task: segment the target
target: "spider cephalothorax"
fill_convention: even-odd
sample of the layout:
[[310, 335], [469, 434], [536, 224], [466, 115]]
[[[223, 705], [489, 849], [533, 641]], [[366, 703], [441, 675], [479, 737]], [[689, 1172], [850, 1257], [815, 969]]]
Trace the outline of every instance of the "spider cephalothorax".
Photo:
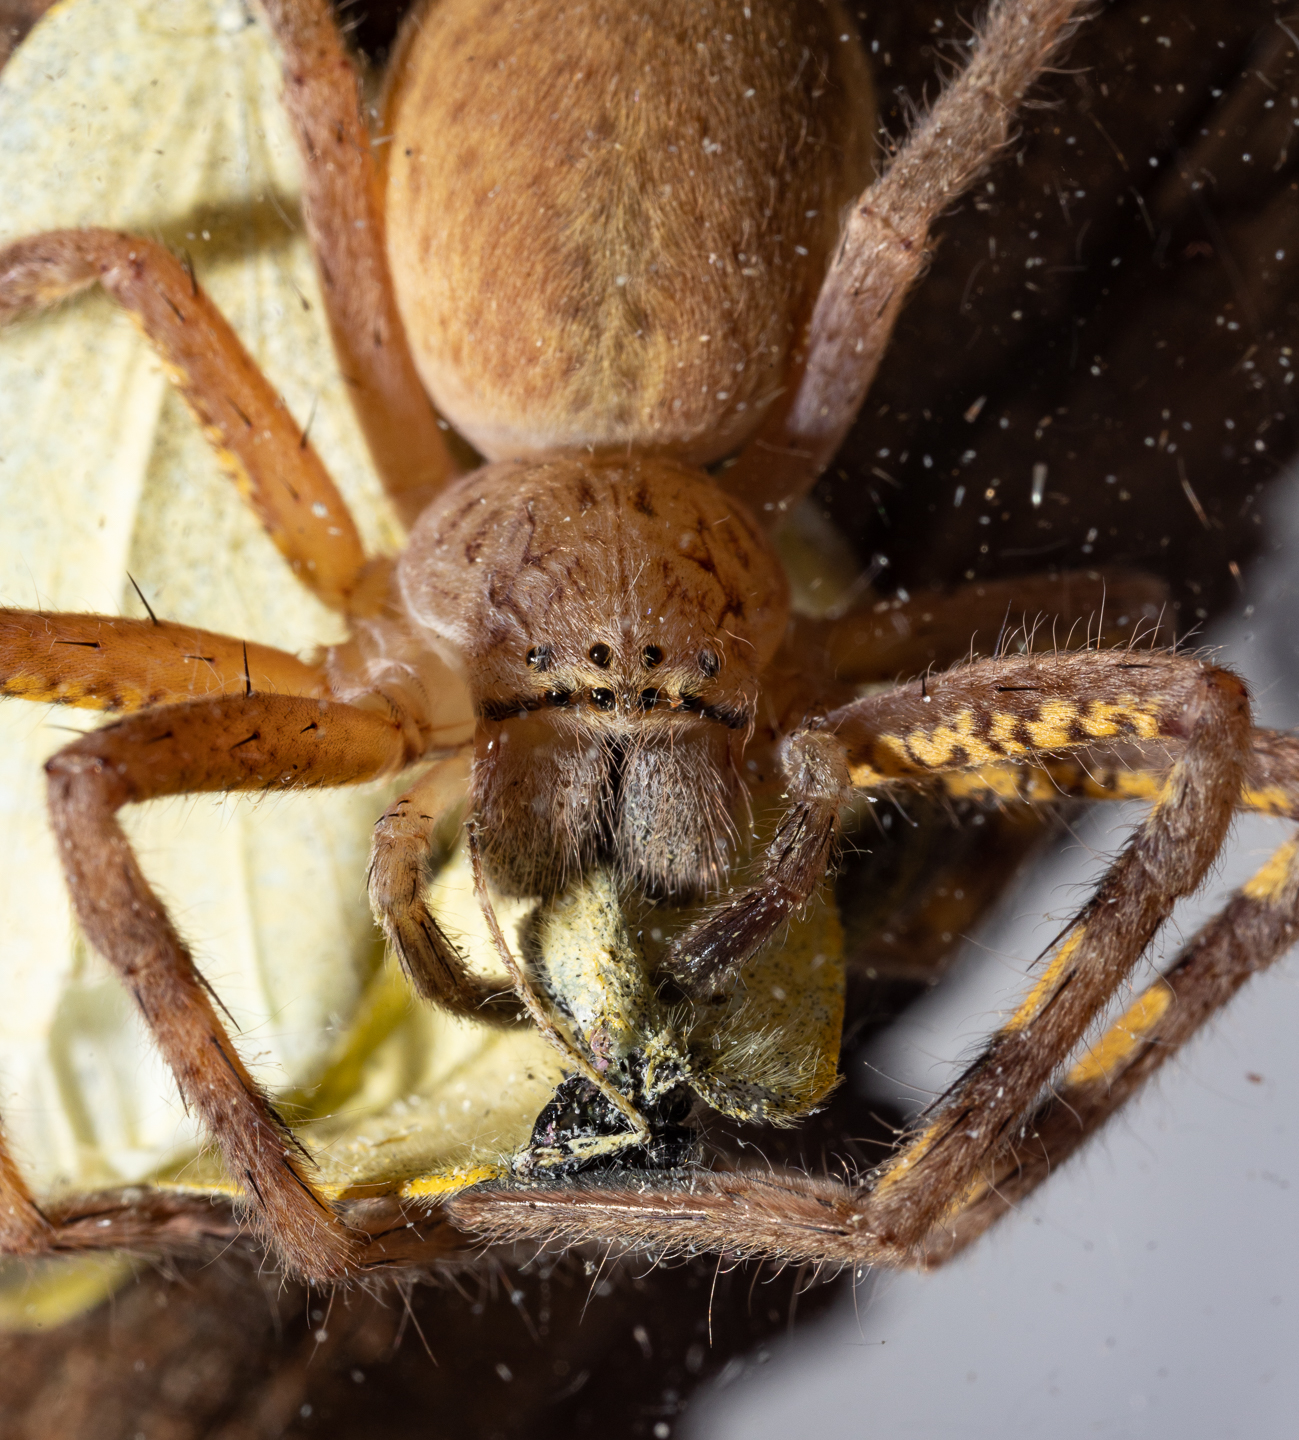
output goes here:
[[574, 461], [489, 466], [456, 485], [420, 519], [399, 567], [402, 596], [412, 620], [464, 664], [479, 717], [472, 791], [490, 870], [516, 894], [551, 894], [588, 865], [611, 859], [634, 888], [683, 899], [717, 888], [724, 876], [737, 761], [755, 722], [759, 678], [785, 634], [787, 607], [783, 571], [769, 542], [749, 516], [705, 475], [666, 461]]

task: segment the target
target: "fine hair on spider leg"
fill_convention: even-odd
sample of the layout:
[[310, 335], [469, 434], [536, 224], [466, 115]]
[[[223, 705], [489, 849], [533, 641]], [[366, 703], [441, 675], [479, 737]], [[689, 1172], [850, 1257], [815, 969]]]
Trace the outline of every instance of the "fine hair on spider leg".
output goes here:
[[[984, 658], [861, 698], [854, 684], [959, 658], [971, 633], [921, 636], [907, 652], [874, 644], [861, 613], [791, 624], [789, 584], [770, 532], [825, 468], [861, 406], [908, 292], [926, 267], [932, 225], [1007, 144], [1018, 108], [1085, 7], [1070, 0], [995, 0], [972, 40], [971, 57], [876, 180], [871, 177], [873, 116], [866, 56], [840, 3], [724, 0], [715, 16], [678, 0], [647, 14], [543, 5], [508, 25], [490, 0], [446, 0], [413, 16], [396, 50], [382, 106], [384, 173], [376, 173], [352, 67], [324, 0], [269, 0], [261, 9], [281, 49], [288, 111], [303, 161], [306, 215], [334, 341], [374, 462], [410, 538], [398, 558], [370, 557], [323, 462], [195, 278], [160, 245], [104, 229], [50, 231], [0, 250], [0, 318], [10, 319], [97, 282], [137, 320], [258, 519], [296, 574], [349, 631], [315, 663], [169, 623], [0, 612], [0, 693], [128, 713], [49, 761], [51, 814], [78, 923], [131, 990], [187, 1101], [199, 1111], [257, 1228], [296, 1273], [324, 1280], [455, 1249], [441, 1224], [492, 1237], [606, 1238], [788, 1258], [922, 1264], [998, 1165], [1174, 903], [1201, 882], [1239, 805], [1293, 814], [1294, 754], [1251, 727], [1248, 697], [1234, 675], [1188, 656], [1126, 649]], [[400, 1202], [334, 1202], [224, 1031], [206, 987], [114, 818], [121, 805], [163, 795], [349, 785], [429, 765], [377, 822], [367, 880], [374, 914], [417, 993], [457, 1015], [506, 1025], [525, 1013], [642, 1140], [649, 1122], [552, 1015], [511, 952], [486, 891], [551, 907], [592, 872], [611, 870], [634, 901], [697, 906], [667, 942], [659, 973], [698, 1015], [721, 1014], [760, 950], [819, 893], [853, 797], [921, 789], [1001, 795], [1061, 781], [1098, 749], [1127, 753], [1152, 806], [1146, 822], [1064, 935], [1027, 1000], [891, 1160], [857, 1184], [743, 1172], [545, 1185], [535, 1149], [496, 1182], [447, 1201], [427, 1243], [387, 1242]], [[432, 912], [426, 889], [439, 839], [467, 792], [472, 875], [492, 944], [517, 993], [477, 973]], [[1289, 860], [1236, 907], [1272, 948], [1289, 942]], [[15, 1166], [1, 1154], [0, 1196], [14, 1215], [3, 1244], [57, 1248]], [[752, 798], [779, 814], [749, 875], [734, 817]], [[461, 476], [441, 433], [451, 423], [486, 459]], [[1085, 616], [1103, 599], [1104, 578], [1087, 577], [1070, 604]], [[1209, 939], [1213, 972], [1240, 970], [1225, 939]], [[1191, 991], [1225, 996], [1234, 981], [1201, 982], [1188, 964]]]

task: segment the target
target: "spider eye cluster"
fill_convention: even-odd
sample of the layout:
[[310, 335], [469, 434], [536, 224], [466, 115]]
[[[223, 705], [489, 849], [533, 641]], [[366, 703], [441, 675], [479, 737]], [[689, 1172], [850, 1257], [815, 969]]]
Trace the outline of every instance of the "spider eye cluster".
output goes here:
[[[528, 667], [539, 673], [548, 672], [554, 665], [554, 651], [550, 644], [541, 644], [530, 647], [525, 656]], [[715, 651], [705, 648], [696, 656], [696, 664], [701, 674], [712, 679], [720, 672], [721, 660]], [[613, 662], [613, 650], [605, 642], [598, 642], [589, 648], [587, 656], [599, 669], [609, 669]], [[652, 644], [644, 647], [640, 657], [644, 669], [654, 669], [663, 663], [666, 654], [660, 646]], [[642, 697], [655, 697], [658, 690], [648, 689], [642, 692]], [[546, 698], [560, 692], [549, 691]]]
[[[562, 653], [557, 656], [552, 643], [542, 642], [528, 649], [525, 657], [528, 668], [539, 674], [557, 671], [549, 687], [540, 692], [539, 703], [549, 708], [565, 708], [586, 702], [595, 710], [608, 713], [618, 709], [620, 693], [623, 705], [631, 711], [650, 712], [661, 706], [675, 712], [689, 714], [712, 714], [704, 695], [694, 691], [688, 674], [678, 677], [668, 687], [647, 685], [636, 691], [633, 679], [624, 675], [622, 688], [606, 683], [593, 683], [595, 676], [584, 684], [580, 675], [561, 675], [570, 662]], [[697, 652], [688, 663], [700, 678], [712, 679], [720, 673], [722, 661], [718, 651], [706, 647]], [[603, 672], [615, 667], [618, 658], [614, 646], [604, 641], [597, 641], [588, 647], [583, 658]], [[668, 658], [664, 648], [656, 644], [647, 644], [640, 648], [637, 658], [644, 671], [658, 669]], [[538, 701], [533, 699], [530, 707], [524, 701], [524, 708], [536, 708]]]

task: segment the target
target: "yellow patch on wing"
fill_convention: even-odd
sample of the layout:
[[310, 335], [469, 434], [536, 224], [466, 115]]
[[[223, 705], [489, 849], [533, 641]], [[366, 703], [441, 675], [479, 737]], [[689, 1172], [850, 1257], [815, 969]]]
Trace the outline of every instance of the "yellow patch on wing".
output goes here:
[[510, 1173], [508, 1162], [502, 1161], [459, 1167], [450, 1170], [417, 1177], [405, 1183], [397, 1193], [403, 1198], [447, 1197], [473, 1185], [492, 1180], [505, 1178]]
[[1160, 982], [1144, 992], [1104, 1034], [1096, 1045], [1067, 1072], [1066, 1084], [1080, 1085], [1112, 1078], [1167, 1010], [1173, 996], [1172, 988]]
[[0, 1332], [29, 1332], [53, 1329], [98, 1305], [135, 1274], [137, 1266], [131, 1257], [116, 1255], [92, 1255], [16, 1262], [0, 1271]]

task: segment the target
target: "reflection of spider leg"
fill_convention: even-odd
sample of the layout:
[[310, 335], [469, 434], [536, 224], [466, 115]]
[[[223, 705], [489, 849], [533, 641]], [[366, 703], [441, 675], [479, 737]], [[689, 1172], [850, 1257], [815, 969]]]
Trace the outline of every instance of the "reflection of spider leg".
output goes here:
[[416, 372], [397, 308], [386, 259], [382, 197], [368, 131], [359, 107], [358, 78], [344, 48], [330, 7], [325, 0], [262, 0], [261, 9], [281, 48], [285, 83], [284, 100], [302, 158], [304, 211], [339, 363], [376, 468], [400, 515], [408, 525], [457, 472], [431, 404]]
[[469, 1018], [506, 1024], [519, 1018], [520, 1002], [499, 984], [469, 972], [457, 950], [427, 908], [425, 893], [439, 825], [464, 798], [468, 787], [468, 756], [456, 755], [437, 761], [413, 786], [394, 801], [376, 825], [368, 869], [368, 887], [372, 909], [411, 984], [422, 997]]
[[1071, 20], [1082, 7], [1078, 0], [994, 0], [981, 26], [971, 62], [922, 119], [880, 179], [854, 202], [806, 334], [802, 373], [789, 379], [784, 403], [774, 406], [758, 435], [724, 477], [723, 484], [758, 509], [782, 513], [803, 495], [834, 455], [852, 423], [880, 363], [904, 300], [929, 261], [929, 229], [1006, 145], [1023, 96], [1041, 73]]
[[360, 537], [347, 507], [316, 452], [219, 311], [178, 260], [154, 242], [104, 229], [51, 231], [0, 249], [0, 325], [29, 310], [51, 304], [97, 282], [137, 320], [160, 356], [220, 458], [299, 580], [329, 607], [351, 613], [365, 562]]
[[961, 1250], [1030, 1193], [1091, 1136], [1252, 977], [1284, 955], [1299, 937], [1299, 840], [1292, 839], [1279, 848], [1263, 868], [1232, 896], [1225, 908], [1199, 931], [1168, 970], [1148, 986], [1072, 1067], [1047, 1101], [1018, 1129], [1018, 1144], [977, 1182], [957, 1213], [946, 1218], [926, 1247], [925, 1263], [937, 1265]]
[[166, 795], [342, 785], [394, 772], [410, 760], [400, 718], [309, 697], [252, 694], [163, 707], [117, 722], [68, 745], [47, 763], [51, 818], [77, 920], [92, 945], [111, 963], [135, 997], [187, 1104], [197, 1110], [220, 1147], [232, 1177], [244, 1185], [251, 1214], [294, 1270], [307, 1276], [337, 1275], [346, 1269], [353, 1245], [347, 1231], [306, 1178], [307, 1158], [244, 1067], [215, 1012], [213, 997], [194, 966], [190, 953], [145, 879], [114, 813], [124, 804]]

